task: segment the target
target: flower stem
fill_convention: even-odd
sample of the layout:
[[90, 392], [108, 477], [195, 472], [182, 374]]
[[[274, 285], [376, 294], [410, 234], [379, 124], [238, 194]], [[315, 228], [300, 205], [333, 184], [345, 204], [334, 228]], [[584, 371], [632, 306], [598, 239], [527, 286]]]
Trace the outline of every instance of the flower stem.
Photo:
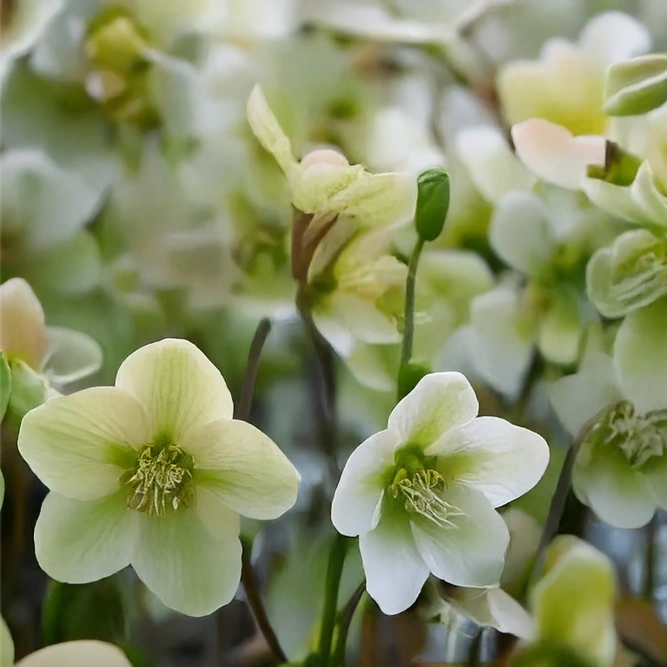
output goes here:
[[322, 667], [327, 667], [330, 657], [337, 612], [338, 594], [347, 548], [347, 540], [344, 536], [337, 534], [331, 549], [327, 566], [323, 612], [321, 626], [321, 632], [318, 647], [318, 656]]
[[401, 379], [411, 359], [413, 346], [416, 276], [418, 265], [425, 241], [420, 237], [417, 241], [409, 261], [406, 285], [404, 312], [404, 326], [399, 371], [399, 394], [398, 399], [402, 399], [401, 392]]
[[364, 579], [354, 592], [339, 616], [338, 625], [338, 632], [334, 649], [329, 663], [329, 667], [345, 667], [345, 658], [347, 639], [348, 634], [351, 623], [358, 605], [361, 600], [366, 589], [366, 583]]
[[263, 318], [258, 325], [251, 343], [248, 359], [245, 372], [240, 396], [235, 415], [236, 418], [245, 421], [249, 418], [254, 394], [254, 390], [262, 351], [263, 347], [271, 329], [271, 321], [267, 318]]

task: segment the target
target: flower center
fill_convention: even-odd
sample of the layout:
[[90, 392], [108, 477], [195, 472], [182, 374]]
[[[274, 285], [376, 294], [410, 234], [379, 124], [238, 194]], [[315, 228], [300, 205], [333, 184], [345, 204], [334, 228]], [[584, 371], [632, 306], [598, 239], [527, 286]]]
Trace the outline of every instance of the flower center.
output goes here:
[[634, 405], [628, 401], [622, 401], [609, 410], [601, 422], [594, 427], [602, 443], [618, 448], [622, 451], [633, 468], [640, 468], [650, 457], [661, 456], [667, 452], [667, 410], [654, 411], [643, 415], [636, 414]]
[[657, 239], [652, 245], [639, 248], [639, 250], [613, 269], [611, 288], [613, 293], [622, 305], [630, 306], [652, 294], [656, 298], [667, 291], [667, 243]]
[[189, 507], [193, 505], [195, 498], [193, 480], [194, 458], [176, 445], [157, 442], [145, 445], [140, 452], [134, 469], [128, 472], [120, 481], [131, 489], [127, 499], [127, 507], [151, 515], [164, 516], [169, 510], [177, 510], [180, 506]]
[[435, 470], [423, 468], [412, 473], [405, 468], [398, 469], [388, 490], [393, 498], [402, 502], [406, 510], [411, 513], [416, 513], [422, 516], [443, 528], [456, 526], [450, 519], [462, 514], [458, 509], [443, 499], [442, 495], [446, 488], [446, 482], [440, 473]]

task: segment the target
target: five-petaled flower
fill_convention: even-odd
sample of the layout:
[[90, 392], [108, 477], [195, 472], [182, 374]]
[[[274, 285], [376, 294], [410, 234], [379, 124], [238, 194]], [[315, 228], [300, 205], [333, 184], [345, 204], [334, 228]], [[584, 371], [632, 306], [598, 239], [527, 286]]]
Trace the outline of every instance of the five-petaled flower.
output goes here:
[[268, 437], [247, 422], [232, 419], [233, 401], [223, 377], [199, 349], [187, 341], [168, 339], [143, 347], [128, 357], [119, 368], [114, 387], [95, 387], [52, 400], [31, 411], [23, 420], [17, 446], [28, 464], [51, 491], [44, 502], [35, 530], [36, 559], [51, 578], [70, 583], [83, 583], [103, 578], [131, 564], [144, 583], [168, 606], [192, 616], [206, 615], [232, 599], [240, 581], [241, 557], [239, 514], [255, 519], [274, 519], [286, 512], [296, 501], [299, 475], [291, 463]]
[[443, 372], [426, 375], [410, 394], [400, 401], [389, 417], [388, 428], [370, 437], [354, 451], [347, 462], [333, 500], [332, 519], [337, 531], [350, 536], [360, 535], [360, 546], [369, 593], [385, 613], [394, 614], [403, 611], [415, 601], [429, 573], [457, 586], [486, 587], [498, 585], [509, 540], [507, 527], [495, 509], [522, 495], [536, 484], [546, 469], [549, 457], [548, 445], [541, 436], [496, 417], [477, 417], [478, 402], [470, 383], [461, 373]]

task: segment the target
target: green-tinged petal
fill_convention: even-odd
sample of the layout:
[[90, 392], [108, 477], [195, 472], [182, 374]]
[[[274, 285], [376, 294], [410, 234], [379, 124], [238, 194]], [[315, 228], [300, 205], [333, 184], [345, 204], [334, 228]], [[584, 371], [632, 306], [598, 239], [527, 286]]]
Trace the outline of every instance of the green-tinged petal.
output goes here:
[[396, 388], [396, 378], [399, 366], [400, 345], [371, 345], [356, 341], [348, 354], [344, 359], [350, 371], [359, 382], [365, 386], [380, 392], [394, 392]]
[[630, 186], [622, 186], [610, 183], [600, 179], [586, 178], [582, 187], [589, 199], [599, 208], [613, 216], [638, 224], [647, 225], [653, 224], [651, 216], [634, 198]]
[[616, 647], [616, 638], [614, 626], [613, 607], [615, 592], [614, 569], [609, 558], [587, 543], [570, 536], [560, 536], [554, 540], [547, 556], [547, 562], [554, 560], [546, 574], [533, 590], [532, 595], [534, 616], [539, 637], [544, 641], [550, 641], [557, 645], [570, 647], [583, 658], [590, 659], [594, 665], [611, 665]]
[[545, 181], [570, 189], [580, 189], [587, 174], [587, 165], [605, 165], [606, 141], [604, 137], [595, 135], [574, 136], [565, 128], [539, 118], [534, 118], [512, 126], [512, 134], [517, 154], [528, 168]]
[[502, 517], [510, 532], [510, 544], [506, 556], [505, 565], [501, 579], [501, 585], [512, 595], [520, 596], [522, 586], [525, 582], [524, 578], [537, 552], [542, 532], [542, 526], [535, 518], [520, 509], [512, 507], [503, 512]]
[[438, 469], [445, 478], [475, 488], [486, 496], [494, 507], [502, 506], [522, 495], [535, 486], [545, 472], [549, 459], [549, 448], [545, 440], [535, 432], [516, 426], [505, 420], [495, 417], [480, 417], [447, 432], [426, 450], [426, 454], [438, 456]]
[[667, 407], [667, 334], [667, 297], [663, 297], [651, 304], [626, 316], [618, 331], [614, 349], [614, 361], [619, 381], [627, 398], [633, 402], [640, 413]]
[[135, 448], [149, 441], [152, 435], [146, 414], [139, 403], [124, 391], [111, 387], [99, 387], [83, 390], [71, 395], [53, 399], [33, 410], [23, 420], [18, 438], [18, 448], [24, 459], [44, 484], [57, 493], [79, 500], [92, 500], [112, 493], [118, 489], [119, 478], [124, 468], [131, 466]]
[[7, 414], [18, 423], [31, 410], [43, 404], [49, 396], [49, 388], [45, 377], [20, 360], [10, 361], [11, 377], [11, 391], [7, 408]]
[[631, 194], [634, 200], [639, 204], [649, 217], [652, 224], [657, 225], [663, 228], [667, 228], [667, 197], [657, 188], [655, 180], [655, 176], [648, 161], [644, 161], [640, 167], [634, 181], [630, 187]]
[[260, 85], [256, 85], [251, 92], [247, 105], [247, 113], [248, 121], [255, 135], [264, 148], [273, 155], [285, 174], [289, 176], [297, 165], [289, 140], [283, 131], [270, 108]]
[[3, 618], [0, 616], [0, 667], [14, 667], [14, 646], [12, 638], [8, 628]]
[[101, 346], [93, 339], [87, 335], [73, 330], [56, 327], [47, 327], [48, 350], [42, 366], [43, 370], [53, 384], [61, 387], [89, 376], [96, 372], [101, 367], [103, 360]]
[[499, 128], [483, 125], [464, 128], [456, 135], [456, 152], [464, 164], [474, 185], [489, 202], [497, 203], [506, 193], [517, 190], [527, 190], [531, 188], [536, 179], [512, 152]]
[[371, 436], [354, 450], [347, 461], [334, 495], [331, 512], [332, 522], [338, 532], [350, 536], [356, 536], [375, 529], [380, 519], [382, 502], [384, 494], [385, 473], [394, 463], [394, 453], [400, 441], [397, 433], [391, 430], [385, 430]]
[[2, 422], [7, 409], [11, 394], [12, 382], [11, 370], [4, 352], [0, 351], [0, 422]]
[[643, 114], [657, 108], [667, 102], [667, 54], [651, 54], [615, 64], [608, 70], [605, 85], [605, 112], [611, 116], [633, 116]]
[[20, 359], [33, 368], [38, 369], [47, 348], [44, 310], [40, 302], [27, 282], [21, 278], [13, 278], [0, 285], [0, 348], [8, 357]]
[[124, 568], [129, 564], [136, 545], [139, 513], [126, 508], [126, 491], [122, 490], [112, 495], [88, 501], [73, 500], [53, 492], [49, 493], [45, 499], [35, 527], [35, 554], [40, 567], [52, 578], [62, 582], [78, 584], [95, 581], [108, 576]]
[[503, 633], [510, 634], [523, 639], [530, 639], [534, 633], [534, 623], [529, 613], [513, 598], [500, 588], [481, 589], [465, 588], [453, 588], [449, 596], [456, 608], [460, 610], [479, 625], [494, 628]]
[[78, 640], [49, 646], [29, 655], [18, 663], [16, 667], [54, 667], [58, 666], [77, 667], [121, 667], [131, 667], [131, 663], [122, 651], [117, 647], [111, 644], [94, 640]]
[[611, 525], [621, 528], [638, 528], [650, 522], [656, 508], [656, 501], [648, 479], [642, 472], [631, 467], [624, 453], [610, 445], [585, 443], [578, 455], [573, 472], [573, 487], [578, 498], [595, 512], [599, 518]]
[[120, 366], [116, 379], [116, 386], [130, 393], [144, 406], [149, 416], [152, 434], [163, 434], [171, 438], [177, 444], [188, 430], [218, 419], [231, 419], [233, 411], [233, 401], [224, 379], [218, 370], [196, 346], [186, 340], [174, 339], [166, 339], [143, 347], [129, 356]]
[[579, 311], [578, 296], [574, 290], [555, 293], [551, 304], [541, 320], [538, 341], [538, 348], [547, 360], [558, 364], [567, 365], [576, 362], [579, 355], [580, 345], [583, 328]]
[[214, 495], [204, 490], [198, 490], [196, 504], [190, 509], [173, 512], [158, 518], [142, 515], [137, 547], [132, 559], [132, 565], [143, 582], [165, 605], [181, 613], [193, 616], [203, 616], [211, 613], [232, 600], [240, 583], [241, 565], [241, 544], [239, 538], [239, 516]]
[[641, 472], [645, 474], [653, 490], [657, 505], [661, 508], [667, 510], [667, 455], [663, 454], [662, 456], [651, 457], [642, 467]]
[[417, 550], [406, 513], [397, 508], [394, 502], [387, 501], [387, 507], [383, 509], [382, 519], [374, 530], [359, 536], [359, 544], [366, 580], [366, 590], [385, 614], [392, 615], [403, 612], [415, 602], [429, 574], [429, 569]]
[[292, 202], [297, 209], [306, 213], [321, 213], [321, 218], [314, 218], [309, 225], [308, 234], [314, 234], [321, 226], [331, 219], [324, 214], [336, 215], [341, 213], [346, 201], [343, 197], [334, 203], [330, 203], [337, 194], [343, 191], [363, 175], [363, 168], [358, 165], [350, 166], [323, 162], [314, 164], [305, 169], [303, 167], [293, 172], [290, 183]]
[[178, 445], [195, 458], [194, 483], [203, 486], [216, 495], [236, 512], [253, 519], [275, 519], [292, 507], [296, 500], [300, 476], [293, 465], [270, 438], [255, 427], [245, 421], [220, 419], [188, 432]]
[[413, 390], [396, 405], [389, 418], [388, 428], [396, 432], [402, 444], [417, 445], [425, 449], [452, 428], [468, 423], [476, 417], [479, 406], [474, 390], [465, 376], [457, 372], [441, 372], [429, 374], [422, 378]]
[[549, 391], [551, 403], [559, 419], [572, 436], [576, 436], [587, 421], [596, 415], [605, 407], [619, 402], [623, 397], [617, 382], [612, 359], [608, 355], [595, 351], [585, 357], [578, 372], [560, 379], [553, 384]]
[[481, 491], [458, 484], [450, 484], [444, 493], [444, 499], [458, 511], [447, 517], [453, 525], [444, 529], [425, 517], [411, 518], [412, 530], [419, 552], [433, 574], [444, 581], [459, 586], [478, 588], [497, 586], [501, 578], [505, 556], [509, 543], [509, 533], [505, 523]]
[[336, 290], [329, 299], [329, 308], [351, 333], [357, 339], [365, 343], [379, 345], [395, 343], [399, 343], [401, 339], [396, 322], [379, 310], [372, 301], [363, 298], [354, 294], [344, 292]]
[[531, 276], [538, 276], [552, 263], [555, 246], [551, 235], [547, 208], [537, 196], [527, 192], [510, 192], [500, 200], [495, 210], [489, 231], [489, 240], [494, 251], [510, 266]]

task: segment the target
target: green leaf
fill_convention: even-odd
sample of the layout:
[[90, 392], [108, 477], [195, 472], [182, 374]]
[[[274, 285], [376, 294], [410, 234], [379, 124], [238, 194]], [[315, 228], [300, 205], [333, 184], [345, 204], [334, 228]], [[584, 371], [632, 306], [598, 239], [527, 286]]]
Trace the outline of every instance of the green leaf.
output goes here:
[[0, 351], [0, 423], [4, 417], [10, 399], [12, 383], [11, 371], [5, 353]]
[[418, 178], [418, 193], [415, 220], [416, 229], [421, 238], [426, 241], [434, 241], [443, 230], [449, 207], [450, 197], [450, 181], [448, 173], [442, 168], [434, 168], [422, 172]]
[[667, 102], [667, 54], [651, 54], [615, 64], [608, 70], [605, 86], [605, 102], [604, 111], [611, 116], [623, 116], [644, 114], [658, 107]]

